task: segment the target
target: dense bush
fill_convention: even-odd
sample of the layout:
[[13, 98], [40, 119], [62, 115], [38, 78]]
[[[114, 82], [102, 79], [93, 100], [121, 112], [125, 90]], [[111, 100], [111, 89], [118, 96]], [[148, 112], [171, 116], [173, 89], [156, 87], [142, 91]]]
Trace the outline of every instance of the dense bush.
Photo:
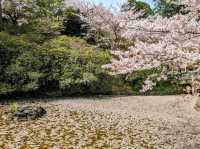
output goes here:
[[110, 57], [108, 53], [102, 50], [98, 49], [94, 49], [83, 40], [78, 38], [72, 37], [61, 36], [48, 40], [40, 45], [38, 44], [27, 42], [30, 40], [24, 39], [24, 36], [11, 36], [5, 33], [0, 33], [0, 54], [1, 58], [0, 63], [1, 63], [0, 67], [1, 71], [0, 78], [0, 93], [16, 92], [23, 91], [23, 92], [32, 91], [42, 92], [59, 91], [63, 93], [68, 95], [73, 94], [84, 94], [88, 93], [93, 94], [107, 93], [111, 92], [112, 88], [111, 78], [101, 69], [101, 65], [109, 61]]
[[0, 36], [0, 58], [1, 56], [0, 63], [0, 92], [3, 93], [13, 91], [20, 87], [26, 80], [24, 77], [25, 77], [22, 67], [17, 67], [18, 65], [18, 59], [22, 54], [27, 52], [30, 49], [34, 47], [36, 47], [36, 45], [25, 42], [22, 38], [19, 38], [15, 36], [11, 36], [5, 33], [1, 33]]
[[109, 61], [110, 57], [108, 53], [103, 51], [99, 49], [94, 49], [89, 45], [85, 41], [75, 37], [68, 37], [62, 36], [57, 38], [56, 38], [44, 43], [43, 48], [44, 48], [43, 55], [45, 66], [48, 69], [44, 73], [46, 74], [46, 78], [49, 80], [57, 81], [57, 84], [59, 84], [59, 88], [67, 94], [84, 93], [103, 93], [111, 91], [111, 86], [109, 82], [110, 79], [108, 75], [101, 69], [101, 65]]

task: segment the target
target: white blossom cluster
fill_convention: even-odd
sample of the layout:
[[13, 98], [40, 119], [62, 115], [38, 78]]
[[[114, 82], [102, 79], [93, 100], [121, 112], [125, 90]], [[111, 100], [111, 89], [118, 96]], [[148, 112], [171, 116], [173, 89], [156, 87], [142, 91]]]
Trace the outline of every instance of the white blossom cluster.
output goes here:
[[130, 46], [128, 51], [123, 51], [119, 48], [111, 49], [114, 56], [110, 64], [105, 65], [101, 67], [106, 69], [110, 69], [114, 74], [125, 74], [140, 70], [149, 69], [158, 67], [162, 65], [167, 65], [174, 66], [180, 68], [185, 68], [189, 65], [199, 62], [200, 58], [200, 17], [199, 13], [200, 7], [200, 0], [181, 0], [178, 4], [185, 6], [183, 11], [187, 13], [177, 14], [169, 18], [165, 18], [161, 16], [157, 15], [152, 16], [145, 18], [141, 18], [140, 16], [142, 12], [139, 13], [123, 12], [117, 15], [113, 15], [103, 9], [96, 7], [91, 12], [87, 17], [88, 21], [92, 26], [97, 27], [103, 30], [109, 31], [116, 35], [126, 39], [130, 41], [134, 41], [134, 45]]
[[139, 91], [142, 93], [146, 92], [153, 89], [154, 85], [155, 87], [156, 85], [157, 84], [149, 79], [148, 79], [144, 81], [144, 84], [141, 90]]
[[178, 49], [174, 46], [171, 44], [168, 45], [162, 41], [158, 43], [153, 43], [151, 44], [145, 43], [141, 41], [136, 41], [135, 45], [130, 47], [128, 51], [124, 52], [118, 51], [112, 51], [112, 54], [117, 56], [118, 59], [113, 59], [111, 64], [104, 65], [103, 68], [114, 70], [113, 71], [114, 74], [125, 74], [130, 73], [134, 71], [149, 69], [158, 67], [163, 64], [175, 65], [177, 67], [184, 68], [188, 65], [199, 60], [200, 60], [200, 54], [197, 52], [184, 51], [180, 49]]

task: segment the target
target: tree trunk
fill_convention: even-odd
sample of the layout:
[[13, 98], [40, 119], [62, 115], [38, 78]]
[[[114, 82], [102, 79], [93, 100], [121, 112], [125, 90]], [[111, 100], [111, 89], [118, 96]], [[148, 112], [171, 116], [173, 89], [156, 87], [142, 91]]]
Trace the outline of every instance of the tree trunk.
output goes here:
[[3, 29], [3, 25], [2, 12], [2, 0], [0, 0], [0, 31], [4, 30]]

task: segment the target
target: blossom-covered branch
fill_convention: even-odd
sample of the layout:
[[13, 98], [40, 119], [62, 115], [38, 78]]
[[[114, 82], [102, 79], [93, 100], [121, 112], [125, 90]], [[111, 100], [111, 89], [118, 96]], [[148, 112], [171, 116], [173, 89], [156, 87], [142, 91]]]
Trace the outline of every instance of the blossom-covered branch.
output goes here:
[[[110, 64], [104, 65], [103, 68], [111, 70], [113, 74], [125, 74], [137, 71], [148, 69], [156, 68], [165, 65], [182, 69], [197, 63], [200, 61], [200, 23], [199, 18], [200, 2], [197, 0], [185, 0], [180, 2], [174, 1], [177, 5], [184, 5], [183, 10], [184, 14], [177, 14], [169, 18], [156, 15], [145, 18], [140, 17], [142, 14], [142, 12], [135, 13], [130, 11], [122, 12], [119, 14], [115, 15], [106, 9], [100, 6], [94, 7], [88, 11], [89, 9], [86, 10], [87, 14], [85, 19], [95, 28], [109, 33], [116, 44], [117, 39], [123, 38], [133, 43], [128, 49], [128, 51], [125, 51], [118, 46], [117, 48], [111, 48], [111, 53], [115, 55]], [[156, 85], [153, 83], [145, 83], [144, 88], [148, 89], [152, 89], [152, 85]], [[146, 82], [151, 82], [148, 77]]]
[[[135, 44], [129, 48], [129, 51], [124, 52], [116, 51], [112, 52], [115, 56], [116, 54], [118, 58], [113, 59], [111, 64], [104, 65], [103, 68], [112, 70], [113, 74], [125, 74], [130, 73], [136, 71], [147, 69], [151, 69], [162, 65], [166, 65], [178, 68], [185, 68], [200, 61], [200, 25], [198, 12], [200, 9], [198, 1], [187, 0], [189, 1], [182, 1], [181, 5], [186, 5], [186, 10], [189, 11], [185, 14], [178, 14], [169, 18], [165, 18], [161, 16], [157, 15], [146, 18], [135, 19], [127, 21], [124, 25], [125, 30], [122, 34], [122, 36], [129, 40], [132, 39], [136, 40]], [[143, 87], [143, 91], [147, 91], [147, 89], [152, 89], [153, 83], [148, 79], [145, 81], [151, 83], [145, 83]]]

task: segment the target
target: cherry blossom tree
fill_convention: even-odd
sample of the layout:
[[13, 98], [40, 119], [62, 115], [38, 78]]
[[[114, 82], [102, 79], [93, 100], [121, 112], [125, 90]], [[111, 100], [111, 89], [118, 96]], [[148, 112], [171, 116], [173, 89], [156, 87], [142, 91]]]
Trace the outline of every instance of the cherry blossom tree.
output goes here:
[[[77, 6], [80, 10], [82, 19], [89, 23], [90, 25], [90, 27], [97, 32], [95, 36], [99, 39], [98, 40], [99, 43], [103, 42], [106, 43], [111, 50], [119, 50], [120, 45], [122, 44], [124, 40], [123, 41], [124, 37], [122, 35], [124, 29], [124, 21], [127, 20], [131, 15], [133, 20], [133, 15], [129, 12], [123, 12], [119, 14], [112, 14], [114, 13], [110, 10], [115, 8], [110, 7], [110, 9], [103, 6], [104, 5], [98, 4], [100, 5], [96, 5], [89, 3], [84, 3], [82, 2], [76, 5], [79, 5]], [[137, 12], [138, 15], [135, 14], [134, 17], [139, 16], [142, 14]]]
[[[150, 16], [146, 18], [141, 17], [144, 12], [136, 12], [134, 13], [130, 11], [122, 12], [118, 14], [114, 14], [110, 11], [102, 6], [81, 5], [80, 9], [83, 13], [83, 18], [93, 27], [101, 32], [109, 33], [104, 38], [108, 37], [111, 41], [111, 52], [114, 56], [110, 63], [101, 67], [111, 70], [112, 74], [128, 74], [137, 71], [155, 68], [163, 68], [162, 74], [152, 75], [158, 82], [162, 79], [167, 79], [169, 74], [171, 75], [174, 70], [178, 71], [184, 69], [184, 77], [182, 72], [178, 74], [182, 79], [186, 79], [185, 76], [189, 76], [194, 82], [194, 74], [198, 74], [200, 71], [198, 64], [200, 61], [200, 17], [199, 13], [200, 9], [200, 2], [197, 0], [185, 0], [177, 1], [171, 1], [177, 5], [184, 6], [180, 13], [168, 18], [157, 15]], [[145, 82], [141, 92], [145, 92], [152, 89], [157, 83], [152, 81], [152, 76], [149, 76]], [[121, 39], [125, 39], [133, 44], [129, 47], [127, 52], [120, 48], [119, 43], [125, 41]], [[193, 66], [192, 72], [187, 70], [188, 66]]]
[[[199, 54], [200, 46], [200, 25], [199, 18], [200, 2], [193, 0], [180, 1], [182, 2], [180, 4], [186, 6], [185, 10], [186, 14], [178, 14], [170, 18], [164, 18], [158, 15], [149, 17], [145, 19], [134, 19], [126, 22], [124, 26], [125, 30], [122, 35], [123, 36], [128, 39], [136, 39], [135, 45], [130, 47], [129, 51], [123, 52], [117, 51], [111, 52], [115, 55], [117, 55], [118, 59], [113, 59], [111, 64], [103, 66], [104, 68], [111, 69], [114, 74], [124, 74], [129, 73], [140, 70], [147, 69], [156, 68], [160, 66], [165, 65], [171, 66], [180, 69], [199, 62], [200, 58], [200, 52]], [[143, 87], [142, 91], [146, 91], [156, 85], [147, 78], [146, 82]], [[194, 77], [194, 74], [190, 72], [187, 73]], [[195, 72], [199, 71], [198, 67]], [[191, 79], [194, 81], [195, 79]]]
[[[199, 19], [200, 2], [197, 0], [187, 0], [179, 2], [178, 4], [187, 6], [186, 7], [183, 14], [178, 14], [169, 18], [164, 18], [158, 15], [147, 17], [149, 18], [143, 18], [135, 19], [135, 15], [132, 14], [134, 19], [131, 20], [130, 13], [128, 19], [123, 19], [119, 22], [124, 22], [123, 25], [124, 31], [120, 33], [123, 37], [129, 40], [135, 40], [134, 45], [129, 47], [129, 50], [125, 52], [120, 51], [112, 51], [112, 54], [116, 56], [112, 60], [111, 64], [104, 65], [102, 68], [111, 69], [113, 74], [125, 74], [141, 70], [156, 68], [163, 66], [167, 66], [173, 69], [175, 68], [179, 70], [184, 68], [186, 71], [188, 66], [193, 66], [200, 61], [200, 52], [199, 54], [200, 46], [200, 23]], [[142, 92], [145, 92], [152, 89], [156, 84], [151, 81], [151, 76], [149, 76], [145, 82], [143, 87]], [[194, 74], [199, 72], [199, 65], [197, 68], [191, 72], [187, 71], [187, 75], [191, 77], [194, 82]], [[170, 72], [168, 68], [166, 71], [160, 75], [166, 75]], [[156, 76], [159, 78], [161, 76]]]

